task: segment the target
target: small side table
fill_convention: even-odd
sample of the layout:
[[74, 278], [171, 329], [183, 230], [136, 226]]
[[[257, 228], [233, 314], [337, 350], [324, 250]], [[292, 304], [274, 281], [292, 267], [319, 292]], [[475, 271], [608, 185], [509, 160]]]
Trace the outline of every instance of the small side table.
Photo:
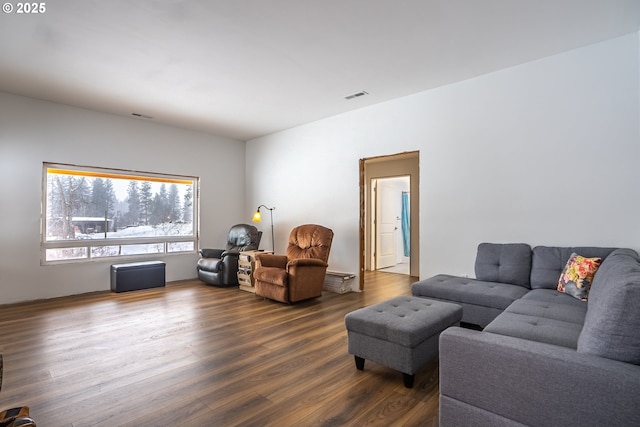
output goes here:
[[253, 271], [255, 266], [256, 256], [259, 254], [272, 254], [274, 251], [255, 250], [251, 251], [244, 251], [240, 252], [238, 262], [238, 271], [237, 275], [238, 277], [239, 289], [249, 292], [255, 293]]

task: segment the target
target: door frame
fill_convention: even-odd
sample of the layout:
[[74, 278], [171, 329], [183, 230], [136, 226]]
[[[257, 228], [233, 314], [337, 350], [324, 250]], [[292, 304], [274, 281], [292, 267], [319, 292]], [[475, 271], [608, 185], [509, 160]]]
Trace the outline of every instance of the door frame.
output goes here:
[[359, 220], [359, 248], [360, 252], [359, 261], [360, 265], [359, 272], [359, 289], [364, 291], [364, 276], [367, 269], [367, 257], [370, 253], [371, 232], [369, 223], [371, 207], [369, 182], [371, 178], [387, 178], [399, 176], [410, 176], [411, 208], [410, 222], [411, 240], [410, 275], [419, 278], [420, 243], [419, 214], [419, 184], [420, 180], [419, 173], [419, 150], [388, 155], [359, 159], [359, 188], [360, 198], [359, 203], [360, 207]]

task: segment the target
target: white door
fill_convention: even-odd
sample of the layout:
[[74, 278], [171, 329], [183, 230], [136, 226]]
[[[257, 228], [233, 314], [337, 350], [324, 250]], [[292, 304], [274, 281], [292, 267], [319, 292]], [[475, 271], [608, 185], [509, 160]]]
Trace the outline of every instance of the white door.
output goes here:
[[395, 199], [397, 192], [394, 186], [387, 180], [382, 179], [377, 181], [376, 190], [376, 225], [376, 269], [384, 268], [396, 265], [396, 234], [397, 230], [396, 211], [395, 207], [401, 202]]

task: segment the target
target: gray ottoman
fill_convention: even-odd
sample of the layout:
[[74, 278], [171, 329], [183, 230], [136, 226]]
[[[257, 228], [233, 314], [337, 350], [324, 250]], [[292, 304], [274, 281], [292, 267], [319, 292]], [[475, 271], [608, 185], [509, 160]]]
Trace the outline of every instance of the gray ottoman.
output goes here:
[[410, 389], [413, 385], [415, 373], [427, 363], [438, 356], [438, 342], [440, 333], [450, 326], [458, 324], [462, 317], [462, 307], [456, 304], [416, 297], [400, 296], [382, 303], [359, 309], [345, 315], [345, 323], [348, 334], [348, 352], [354, 355], [357, 369], [363, 371], [366, 358], [403, 373], [404, 386]]

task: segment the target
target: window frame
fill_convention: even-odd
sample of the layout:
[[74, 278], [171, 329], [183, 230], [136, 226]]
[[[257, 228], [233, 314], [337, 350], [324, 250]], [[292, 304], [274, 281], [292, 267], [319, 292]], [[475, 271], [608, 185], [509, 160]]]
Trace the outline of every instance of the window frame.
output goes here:
[[[190, 254], [197, 253], [199, 248], [200, 186], [200, 177], [131, 170], [119, 169], [48, 162], [43, 162], [42, 171], [42, 182], [40, 224], [40, 265], [47, 265], [120, 260], [128, 258], [142, 258]], [[168, 183], [181, 183], [192, 182], [193, 187], [192, 200], [192, 220], [193, 226], [191, 235], [175, 236], [168, 235], [148, 237], [73, 239], [75, 240], [47, 240], [47, 214], [49, 199], [48, 184], [47, 180], [51, 169], [60, 173], [67, 172], [71, 175]], [[155, 253], [145, 253], [104, 256], [92, 256], [92, 248], [110, 246], [119, 246], [121, 251], [123, 246], [134, 245], [148, 245], [150, 244], [162, 244], [162, 251]], [[83, 257], [77, 258], [47, 260], [47, 249], [84, 248], [86, 253]], [[174, 243], [192, 243], [193, 247], [189, 250], [173, 251], [168, 248]]]

